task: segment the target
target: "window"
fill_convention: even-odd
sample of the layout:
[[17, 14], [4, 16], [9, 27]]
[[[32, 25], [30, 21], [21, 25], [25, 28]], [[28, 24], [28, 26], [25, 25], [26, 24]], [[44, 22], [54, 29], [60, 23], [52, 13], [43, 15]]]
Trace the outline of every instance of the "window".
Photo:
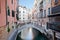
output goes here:
[[10, 11], [9, 6], [7, 11], [9, 12], [7, 12], [10, 17]]
[[59, 3], [58, 2], [58, 0], [55, 0], [55, 4]]
[[41, 19], [43, 17], [43, 13], [41, 13]]
[[41, 11], [41, 19], [43, 15], [43, 14]]
[[13, 4], [13, 0], [11, 0], [12, 5]]
[[40, 16], [41, 14], [40, 18], [44, 17], [43, 16], [43, 11], [40, 11]]
[[44, 10], [44, 12], [43, 16], [46, 17], [46, 10]]
[[15, 17], [15, 13], [12, 9], [12, 17]]
[[24, 18], [23, 17], [23, 19], [24, 19]]
[[22, 12], [25, 13], [25, 11]]
[[43, 0], [43, 6], [45, 9], [46, 5], [46, 0]]
[[17, 13], [16, 15], [16, 19], [19, 20], [18, 15]]
[[50, 15], [50, 8], [48, 8], [48, 15]]
[[21, 13], [21, 11], [18, 12]]
[[46, 4], [46, 0], [43, 0], [43, 4], [45, 5]]

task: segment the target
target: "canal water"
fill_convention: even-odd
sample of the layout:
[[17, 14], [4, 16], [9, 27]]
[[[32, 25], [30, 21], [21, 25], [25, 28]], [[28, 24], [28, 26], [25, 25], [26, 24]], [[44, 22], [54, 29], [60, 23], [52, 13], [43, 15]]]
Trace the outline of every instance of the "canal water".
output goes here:
[[43, 34], [37, 30], [32, 28], [32, 30], [30, 27], [29, 32], [27, 32], [27, 35], [25, 39], [22, 39], [21, 36], [21, 32], [18, 34], [16, 40], [48, 40], [48, 38]]

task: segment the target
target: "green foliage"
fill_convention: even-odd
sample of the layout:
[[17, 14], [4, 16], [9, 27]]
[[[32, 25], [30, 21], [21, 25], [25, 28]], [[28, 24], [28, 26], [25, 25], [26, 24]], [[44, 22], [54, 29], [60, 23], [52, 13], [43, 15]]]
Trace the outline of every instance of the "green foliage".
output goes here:
[[7, 31], [8, 32], [10, 32], [10, 28], [8, 26]]

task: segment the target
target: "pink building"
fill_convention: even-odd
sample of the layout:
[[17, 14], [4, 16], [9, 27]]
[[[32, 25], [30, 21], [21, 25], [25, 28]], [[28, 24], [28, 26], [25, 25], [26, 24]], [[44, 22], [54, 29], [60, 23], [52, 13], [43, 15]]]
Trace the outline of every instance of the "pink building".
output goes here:
[[[16, 17], [17, 13], [17, 0], [0, 0], [0, 40], [7, 40], [9, 34], [8, 33], [6, 29], [9, 21], [9, 23], [10, 33], [12, 30], [12, 26], [14, 23], [15, 25], [17, 21]], [[15, 27], [15, 26], [14, 25], [14, 27]]]
[[17, 13], [17, 0], [0, 0], [0, 28], [2, 26], [6, 26], [8, 23], [8, 21], [11, 26], [12, 23], [16, 23], [17, 21], [16, 17]]
[[6, 24], [6, 0], [0, 0], [0, 27], [7, 25]]
[[17, 21], [16, 17], [17, 11], [17, 0], [7, 0], [7, 19], [9, 23], [9, 24], [12, 28], [12, 24], [13, 26]]

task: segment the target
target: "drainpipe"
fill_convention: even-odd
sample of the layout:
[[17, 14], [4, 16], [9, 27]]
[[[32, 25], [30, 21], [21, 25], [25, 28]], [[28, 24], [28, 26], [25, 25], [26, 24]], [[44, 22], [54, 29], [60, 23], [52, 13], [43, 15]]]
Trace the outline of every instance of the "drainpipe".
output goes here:
[[8, 25], [8, 21], [7, 14], [7, 0], [5, 1], [6, 3], [6, 25]]
[[[17, 0], [17, 12], [18, 10], [17, 15], [18, 17], [19, 12], [18, 7], [19, 9], [19, 0]], [[18, 19], [19, 21], [19, 18]], [[18, 23], [17, 24], [18, 26]], [[17, 28], [18, 28], [18, 27], [17, 26]]]

